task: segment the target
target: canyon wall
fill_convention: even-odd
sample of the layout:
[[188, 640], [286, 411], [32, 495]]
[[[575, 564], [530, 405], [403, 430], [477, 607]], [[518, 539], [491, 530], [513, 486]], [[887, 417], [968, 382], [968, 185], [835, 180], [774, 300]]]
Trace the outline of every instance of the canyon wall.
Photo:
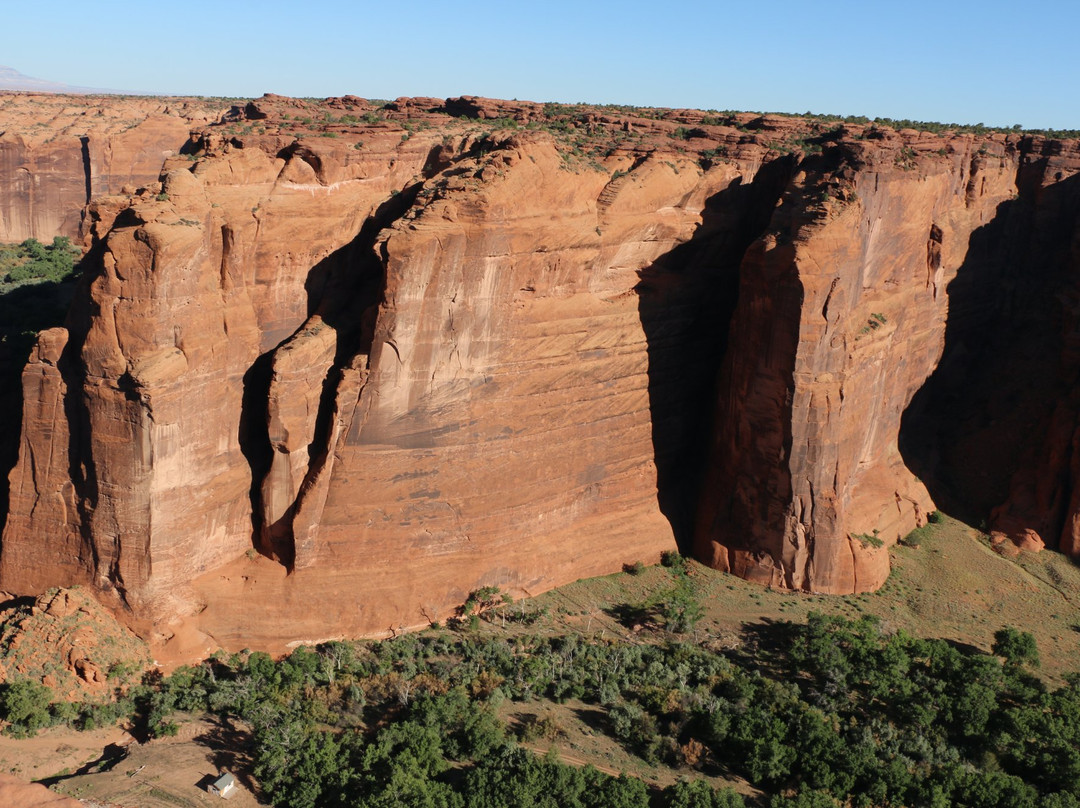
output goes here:
[[92, 198], [141, 187], [157, 181], [165, 158], [184, 149], [192, 129], [219, 119], [232, 105], [203, 99], [175, 99], [105, 96], [71, 96], [31, 93], [4, 93], [0, 95], [0, 242], [20, 242], [31, 237], [47, 242], [57, 235], [79, 238], [83, 210]]
[[[46, 243], [61, 235], [82, 246], [90, 240], [86, 208], [91, 199], [113, 194], [132, 194], [137, 189], [157, 182], [164, 159], [190, 147], [190, 131], [222, 119], [233, 107], [229, 101], [212, 99], [80, 96], [76, 97], [37, 93], [0, 93], [0, 243], [17, 243], [33, 237]], [[17, 459], [22, 404], [19, 380], [33, 332], [61, 324], [75, 285], [51, 283], [12, 289], [0, 282], [4, 322], [0, 323], [0, 419], [8, 426], [0, 432], [0, 509], [5, 515], [8, 507], [8, 473]]]
[[[43, 332], [24, 372], [21, 445], [0, 558], [0, 587], [26, 593], [81, 581], [122, 609], [162, 655], [188, 659], [210, 651], [392, 632], [448, 617], [473, 589], [492, 584], [520, 596], [652, 558], [677, 543], [711, 565], [775, 586], [834, 594], [875, 589], [888, 575], [888, 547], [949, 497], [993, 516], [1004, 535], [1041, 538], [1076, 553], [1074, 317], [1078, 197], [1071, 178], [1080, 166], [1077, 145], [1015, 135], [933, 134], [767, 116], [713, 118], [691, 111], [566, 110], [521, 101], [402, 99], [382, 109], [350, 96], [321, 104], [268, 97], [195, 135], [142, 193], [100, 197], [88, 207], [89, 266], [66, 327]], [[948, 445], [961, 416], [967, 429], [1040, 449], [1003, 455], [986, 486], [1000, 497], [975, 503]], [[1034, 384], [1039, 405], [1000, 429], [1023, 380], [995, 387], [995, 358], [1020, 357], [1034, 343], [1051, 378]], [[955, 406], [956, 386], [970, 383], [982, 398], [966, 415]]]

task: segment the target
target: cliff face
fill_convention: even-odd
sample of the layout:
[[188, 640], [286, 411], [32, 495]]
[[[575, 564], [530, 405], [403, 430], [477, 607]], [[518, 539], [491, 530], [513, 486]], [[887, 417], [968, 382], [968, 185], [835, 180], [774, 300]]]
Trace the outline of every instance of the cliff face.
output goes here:
[[1033, 143], [1017, 157], [1014, 192], [972, 235], [958, 272], [949, 287], [949, 309], [942, 360], [905, 415], [901, 445], [913, 471], [936, 484], [931, 493], [944, 507], [976, 524], [985, 521], [996, 543], [1008, 539], [1034, 550], [1045, 544], [1077, 557], [1080, 457], [1077, 453], [1078, 330], [1077, 303], [1080, 293], [1080, 154], [1075, 143]]
[[935, 499], [976, 522], [988, 519], [998, 533], [1028, 547], [1042, 546], [1037, 533], [1075, 555], [1075, 430], [1077, 237], [1080, 201], [1071, 178], [1079, 169], [1077, 146], [998, 136], [987, 142], [879, 132], [874, 138], [840, 143], [816, 160], [807, 160], [786, 192], [768, 234], [749, 249], [742, 266], [740, 295], [721, 378], [711, 460], [703, 492], [695, 546], [699, 555], [718, 567], [771, 585], [825, 592], [871, 591], [889, 575], [887, 546], [923, 522]]
[[27, 93], [0, 93], [0, 242], [20, 242], [30, 237], [48, 241], [57, 235], [79, 237], [83, 209], [94, 198], [156, 183], [164, 158], [182, 150], [192, 129], [218, 119], [230, 106], [196, 99], [80, 97]]
[[[968, 283], [1005, 322], [1008, 307], [981, 286], [1044, 270], [1030, 301], [1058, 306], [1037, 337], [1056, 363], [1055, 401], [1024, 421], [1025, 439], [1057, 446], [1053, 464], [1010, 458], [997, 471], [1011, 533], [1036, 528], [1026, 490], [1053, 488], [1056, 502], [1069, 503], [1075, 407], [1070, 403], [1073, 319], [1043, 292], [1075, 270], [1077, 198], [1069, 180], [1078, 163], [1075, 146], [1015, 137], [940, 136], [747, 116], [719, 122], [685, 111], [662, 120], [598, 110], [552, 120], [552, 109], [522, 102], [400, 100], [384, 112], [349, 97], [313, 111], [302, 102], [269, 98], [248, 106], [240, 133], [210, 126], [187, 157], [166, 160], [161, 188], [91, 204], [92, 268], [65, 328], [44, 332], [25, 371], [22, 440], [0, 560], [0, 587], [24, 593], [82, 581], [110, 594], [166, 653], [190, 657], [214, 646], [279, 648], [289, 642], [383, 632], [445, 618], [480, 585], [528, 594], [655, 555], [679, 542], [713, 565], [774, 585], [824, 592], [866, 591], [888, 575], [887, 545], [920, 523], [944, 491], [962, 488], [936, 448], [956, 413], [937, 374], [977, 333], [954, 325], [952, 306]], [[1029, 264], [978, 260], [980, 238], [992, 231]], [[297, 137], [297, 122], [323, 114], [323, 131]], [[992, 352], [981, 363], [952, 363], [990, 380]], [[1063, 503], [1052, 518], [1063, 528], [1076, 507]], [[1008, 408], [987, 382], [987, 409]]]
[[581, 576], [610, 572], [673, 545], [670, 528], [658, 509], [649, 406], [649, 348], [634, 292], [640, 274], [698, 231], [707, 199], [757, 167], [724, 164], [706, 173], [685, 157], [627, 150], [610, 156], [611, 171], [571, 170], [547, 133], [483, 137], [474, 124], [449, 122], [439, 131], [419, 131], [403, 141], [400, 126], [368, 126], [359, 149], [356, 137], [286, 139], [270, 134], [227, 143], [211, 135], [193, 165], [185, 157], [166, 162], [163, 185], [132, 201], [107, 200], [93, 206], [98, 267], [67, 330], [47, 331], [23, 377], [27, 402], [22, 453], [14, 473], [0, 576], [8, 588], [39, 589], [58, 579], [87, 582], [117, 595], [163, 642], [273, 647], [287, 641], [388, 630], [445, 618], [476, 588], [494, 583], [516, 593], [535, 592]]
[[933, 505], [925, 486], [908, 471], [896, 445], [902, 413], [934, 368], [942, 351], [948, 303], [947, 287], [964, 258], [971, 233], [1015, 193], [1016, 145], [999, 142], [977, 147], [969, 138], [945, 144], [937, 137], [882, 136], [873, 140], [842, 141], [819, 157], [806, 160], [783, 196], [767, 236], [755, 243], [744, 259], [730, 348], [723, 366], [712, 453], [696, 535], [696, 550], [716, 566], [778, 586], [827, 592], [867, 591], [880, 587], [888, 573], [887, 544], [924, 522]]

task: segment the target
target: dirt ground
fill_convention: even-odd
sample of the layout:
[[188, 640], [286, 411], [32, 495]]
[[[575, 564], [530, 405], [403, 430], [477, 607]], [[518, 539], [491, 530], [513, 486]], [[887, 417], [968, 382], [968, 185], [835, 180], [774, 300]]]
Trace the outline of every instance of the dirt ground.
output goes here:
[[[182, 720], [176, 737], [155, 739], [141, 745], [120, 729], [83, 733], [65, 729], [51, 729], [31, 739], [21, 740], [0, 737], [0, 765], [3, 770], [47, 785], [60, 794], [90, 802], [117, 808], [194, 808], [226, 804], [233, 808], [253, 808], [262, 804], [256, 797], [257, 787], [250, 775], [250, 759], [245, 751], [251, 739], [241, 725], [208, 718]], [[205, 790], [206, 784], [216, 779], [222, 770], [233, 773], [239, 785], [225, 802]]]
[[112, 745], [121, 747], [133, 743], [134, 739], [125, 731], [118, 728], [112, 728], [86, 732], [75, 732], [71, 730], [58, 728], [44, 731], [35, 737], [24, 739], [16, 739], [0, 734], [0, 772], [14, 775], [26, 780], [39, 780], [61, 774], [70, 774], [85, 764], [101, 757], [103, 750]]

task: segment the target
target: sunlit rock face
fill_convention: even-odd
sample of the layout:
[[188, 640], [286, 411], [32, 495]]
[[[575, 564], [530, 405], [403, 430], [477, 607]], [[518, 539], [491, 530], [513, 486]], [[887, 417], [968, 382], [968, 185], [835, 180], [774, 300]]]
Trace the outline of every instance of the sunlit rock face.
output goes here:
[[[82, 214], [91, 249], [88, 273], [65, 328], [44, 332], [23, 374], [22, 434], [0, 560], [0, 588], [27, 593], [78, 582], [92, 585], [168, 658], [191, 659], [215, 647], [284, 649], [291, 642], [392, 632], [446, 618], [481, 585], [526, 595], [657, 556], [677, 543], [707, 563], [774, 586], [835, 594], [875, 589], [888, 575], [888, 547], [946, 498], [971, 503], [950, 447], [977, 434], [1003, 434], [997, 418], [1023, 380], [994, 384], [991, 359], [1034, 343], [1053, 377], [1035, 387], [1052, 398], [1007, 426], [1043, 451], [1005, 453], [990, 471], [1003, 532], [1033, 531], [1075, 553], [1072, 440], [1070, 308], [1045, 290], [1068, 290], [1076, 255], [1076, 145], [1015, 137], [898, 133], [769, 117], [716, 123], [680, 110], [675, 121], [597, 113], [574, 120], [580, 143], [571, 148], [562, 129], [544, 130], [544, 106], [477, 99], [402, 99], [378, 111], [358, 99], [333, 99], [321, 137], [293, 132], [306, 102], [267, 97], [200, 135], [162, 165], [160, 187], [94, 201]], [[1051, 307], [1031, 342], [1017, 338], [1013, 302]], [[963, 411], [950, 398], [966, 382], [978, 387], [983, 403]], [[992, 340], [970, 326], [981, 318], [996, 323]]]

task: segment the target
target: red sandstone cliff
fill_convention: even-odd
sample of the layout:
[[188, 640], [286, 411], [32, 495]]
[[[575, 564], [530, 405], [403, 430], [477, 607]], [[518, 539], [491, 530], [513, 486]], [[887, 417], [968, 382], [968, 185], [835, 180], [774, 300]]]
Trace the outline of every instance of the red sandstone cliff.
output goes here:
[[[478, 586], [493, 584], [523, 594], [653, 557], [680, 535], [705, 561], [766, 583], [821, 592], [860, 592], [880, 585], [888, 572], [887, 545], [922, 521], [940, 491], [963, 488], [952, 465], [932, 455], [952, 409], [934, 376], [942, 356], [974, 351], [971, 328], [950, 333], [954, 290], [1012, 270], [973, 253], [983, 233], [1012, 242], [1076, 243], [1075, 146], [1029, 138], [934, 135], [748, 116], [720, 122], [687, 111], [648, 118], [600, 108], [550, 120], [542, 104], [401, 99], [382, 112], [356, 98], [330, 100], [322, 107], [270, 97], [248, 106], [244, 121], [207, 129], [194, 156], [167, 159], [160, 184], [135, 198], [105, 196], [91, 206], [94, 268], [65, 328], [44, 332], [24, 374], [22, 445], [0, 559], [0, 586], [23, 593], [83, 581], [124, 603], [146, 634], [178, 655], [386, 631], [444, 618]], [[1019, 459], [996, 470], [999, 488], [1017, 491], [1002, 511], [1024, 528], [1034, 519]], [[1037, 334], [1061, 369], [1052, 388], [1068, 392], [1071, 320], [1061, 315]], [[1036, 412], [1015, 439], [1069, 441], [1075, 410], [1060, 396], [1066, 415]], [[1042, 488], [1069, 502], [1071, 450], [1061, 450]], [[1047, 278], [1068, 277], [1074, 248], [1044, 250]], [[1002, 312], [1007, 307], [992, 294], [970, 310]], [[1060, 527], [1077, 509], [1069, 504], [1052, 517]], [[987, 382], [987, 408], [1005, 406]], [[994, 427], [975, 413], [972, 430]]]
[[78, 237], [83, 210], [92, 198], [144, 186], [156, 181], [166, 156], [178, 153], [186, 144], [191, 130], [219, 119], [230, 105], [199, 99], [174, 99], [104, 96], [73, 97], [64, 95], [0, 92], [0, 242], [18, 242], [31, 237], [47, 241], [58, 235]]
[[[721, 380], [711, 462], [703, 489], [695, 549], [715, 566], [775, 585], [825, 592], [867, 591], [881, 586], [888, 574], [887, 546], [922, 522], [934, 498], [962, 510], [973, 492], [956, 497], [956, 488], [999, 489], [1015, 474], [1011, 495], [994, 512], [992, 526], [1029, 545], [1032, 528], [1049, 536], [1075, 523], [1077, 476], [1068, 472], [1075, 418], [1076, 324], [1067, 301], [1064, 320], [1053, 295], [1075, 296], [1079, 198], [1069, 179], [1080, 167], [1078, 146], [998, 135], [987, 140], [885, 132], [839, 143], [796, 175], [775, 215], [771, 232], [749, 250], [743, 262], [739, 302]], [[964, 431], [995, 450], [967, 453], [945, 465], [936, 460]], [[918, 392], [923, 401], [904, 432], [901, 422]], [[1020, 460], [1021, 449], [1031, 441], [1042, 452]], [[936, 388], [945, 385], [952, 396], [967, 397], [969, 410]], [[1033, 406], [1017, 408], [1018, 387]], [[937, 366], [945, 350], [952, 363], [942, 371]], [[979, 303], [970, 302], [969, 287], [978, 287]], [[1012, 408], [1008, 430], [999, 412]], [[970, 482], [975, 468], [983, 479]]]
[[106, 199], [92, 207], [100, 266], [69, 329], [47, 332], [24, 376], [27, 402], [22, 457], [14, 472], [1, 575], [10, 588], [37, 589], [59, 579], [86, 582], [116, 594], [163, 639], [237, 647], [387, 630], [444, 618], [476, 587], [494, 583], [521, 594], [606, 571], [673, 545], [669, 526], [658, 510], [649, 409], [647, 344], [633, 291], [642, 269], [694, 235], [706, 199], [741, 175], [734, 165], [703, 172], [686, 157], [626, 151], [611, 155], [608, 170], [569, 167], [548, 133], [484, 137], [474, 124], [447, 122], [403, 140], [401, 126], [376, 124], [338, 138], [208, 138], [197, 163], [180, 157], [165, 164], [163, 187], [130, 202]]

